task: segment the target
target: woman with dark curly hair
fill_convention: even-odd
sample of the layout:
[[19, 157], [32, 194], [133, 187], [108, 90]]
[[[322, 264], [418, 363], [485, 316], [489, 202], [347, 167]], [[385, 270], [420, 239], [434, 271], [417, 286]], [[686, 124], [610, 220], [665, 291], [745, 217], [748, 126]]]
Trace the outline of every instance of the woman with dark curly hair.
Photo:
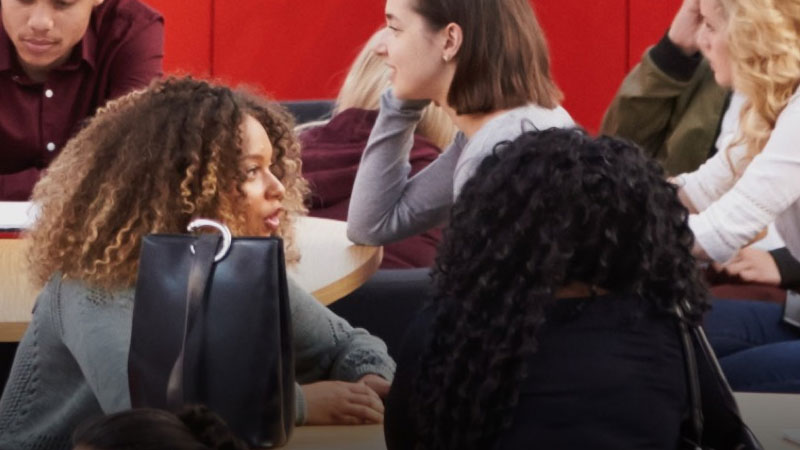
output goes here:
[[175, 414], [162, 410], [146, 408], [134, 409], [90, 419], [79, 426], [73, 435], [73, 450], [248, 450], [248, 446], [233, 433], [222, 418], [205, 406], [188, 406]]
[[594, 139], [577, 130], [553, 130], [525, 133], [512, 142], [498, 146], [467, 183], [454, 206], [434, 270], [438, 295], [410, 329], [400, 353], [398, 371], [387, 402], [386, 438], [389, 449], [568, 448], [616, 449], [625, 448], [675, 449], [682, 419], [688, 407], [682, 349], [674, 308], [683, 303], [689, 321], [697, 324], [704, 310], [706, 294], [691, 255], [693, 236], [687, 224], [687, 213], [660, 167], [627, 142], [605, 137]]
[[[287, 111], [252, 94], [188, 78], [157, 81], [148, 88], [107, 104], [69, 143], [34, 189], [33, 201], [41, 207], [38, 219], [29, 234], [32, 269], [35, 280], [44, 285], [35, 307], [32, 320], [18, 348], [0, 406], [0, 448], [67, 448], [73, 427], [90, 416], [130, 408], [127, 363], [132, 322], [132, 310], [141, 239], [149, 233], [183, 233], [192, 218], [205, 217], [225, 223], [236, 235], [284, 237], [290, 257], [298, 257], [293, 245], [292, 220], [304, 211], [301, 201], [307, 188], [301, 177], [299, 149]], [[296, 423], [357, 423], [382, 421], [383, 406], [378, 395], [387, 393], [394, 367], [383, 342], [336, 316], [290, 279], [288, 285], [293, 329], [297, 380], [304, 385], [296, 387]]]

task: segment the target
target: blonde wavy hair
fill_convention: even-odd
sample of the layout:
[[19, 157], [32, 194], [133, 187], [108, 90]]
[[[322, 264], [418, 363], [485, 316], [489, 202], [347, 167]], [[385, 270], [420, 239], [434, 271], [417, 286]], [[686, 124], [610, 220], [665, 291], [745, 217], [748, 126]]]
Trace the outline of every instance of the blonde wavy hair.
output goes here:
[[309, 189], [301, 176], [300, 146], [293, 132], [293, 119], [284, 109], [251, 93], [186, 77], [155, 81], [147, 89], [124, 96], [104, 106], [66, 146], [34, 189], [33, 200], [40, 208], [38, 220], [28, 234], [31, 242], [30, 261], [34, 279], [42, 285], [55, 273], [106, 288], [131, 287], [136, 281], [141, 237], [149, 233], [183, 233], [194, 217], [212, 218], [227, 224], [236, 235], [258, 234], [247, 229], [245, 195], [240, 187], [245, 177], [240, 167], [242, 151], [241, 123], [247, 113], [263, 124], [274, 149], [273, 173], [285, 185], [284, 216], [277, 234], [285, 239], [287, 260], [297, 260], [299, 254], [294, 243], [293, 218], [306, 212], [302, 202]]
[[[372, 50], [386, 28], [382, 28], [373, 34], [361, 50], [351, 66], [337, 97], [333, 113], [337, 113], [348, 108], [355, 108], [377, 110], [380, 106], [380, 95], [390, 86], [389, 71], [382, 58]], [[422, 117], [417, 126], [416, 132], [429, 140], [442, 150], [451, 143], [455, 136], [457, 129], [447, 114], [441, 107], [431, 104], [423, 111]]]
[[748, 97], [740, 114], [740, 132], [733, 145], [744, 145], [746, 150], [744, 156], [734, 167], [740, 174], [753, 158], [763, 150], [775, 126], [778, 117], [800, 85], [800, 0], [717, 0], [727, 20], [728, 45], [733, 71], [734, 88]]

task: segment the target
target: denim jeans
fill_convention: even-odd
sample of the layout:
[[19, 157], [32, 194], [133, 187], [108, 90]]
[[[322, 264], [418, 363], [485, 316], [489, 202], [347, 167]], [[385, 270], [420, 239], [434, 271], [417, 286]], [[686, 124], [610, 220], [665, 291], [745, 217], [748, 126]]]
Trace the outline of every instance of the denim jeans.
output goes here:
[[782, 305], [760, 301], [728, 300], [713, 300], [711, 312], [707, 313], [704, 322], [704, 327], [713, 348], [718, 357], [723, 370], [734, 391], [757, 392], [777, 392], [800, 393], [800, 330], [781, 321], [783, 310]]

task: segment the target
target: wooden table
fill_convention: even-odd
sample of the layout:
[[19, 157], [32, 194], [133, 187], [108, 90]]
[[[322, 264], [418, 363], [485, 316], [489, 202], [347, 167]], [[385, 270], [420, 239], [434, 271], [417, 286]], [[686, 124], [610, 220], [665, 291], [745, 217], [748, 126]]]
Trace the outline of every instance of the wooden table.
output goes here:
[[357, 426], [304, 426], [295, 428], [288, 444], [282, 448], [289, 450], [386, 450], [382, 425], [359, 425]]
[[[305, 217], [298, 220], [297, 227], [298, 246], [301, 253], [301, 261], [287, 268], [290, 275], [304, 288], [311, 293], [321, 302], [327, 305], [348, 294], [366, 281], [379, 267], [382, 257], [382, 247], [356, 246], [346, 238], [346, 222]], [[21, 239], [0, 239], [0, 342], [16, 342], [20, 340], [31, 318], [31, 309], [39, 290], [28, 281], [25, 270], [25, 241]]]
[[758, 438], [766, 450], [800, 450], [800, 444], [796, 444], [783, 438], [784, 430], [789, 429], [800, 430], [800, 395], [786, 394], [735, 393], [736, 398], [745, 421]]
[[[800, 395], [781, 394], [736, 393], [735, 395], [745, 420], [767, 450], [800, 450], [800, 446], [783, 439], [783, 429], [800, 429]], [[308, 426], [296, 428], [290, 442], [285, 448], [291, 450], [314, 450], [319, 449], [340, 450], [386, 450], [382, 425], [369, 425], [367, 426]]]
[[360, 286], [377, 271], [383, 255], [381, 247], [355, 245], [346, 237], [346, 222], [327, 219], [304, 217], [297, 221], [296, 230], [301, 259], [299, 263], [288, 268], [289, 274], [304, 288], [315, 296], [320, 302], [327, 305], [345, 296]]

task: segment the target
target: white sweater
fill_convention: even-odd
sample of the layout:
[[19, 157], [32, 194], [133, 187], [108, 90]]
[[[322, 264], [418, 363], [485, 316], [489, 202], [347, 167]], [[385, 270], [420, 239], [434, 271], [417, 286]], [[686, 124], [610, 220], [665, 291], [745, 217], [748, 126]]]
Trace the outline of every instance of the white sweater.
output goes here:
[[[678, 176], [678, 183], [682, 185], [682, 189], [699, 213], [690, 216], [689, 223], [698, 243], [713, 260], [720, 262], [728, 261], [742, 247], [754, 238], [765, 228], [773, 222], [789, 249], [796, 258], [800, 258], [800, 90], [798, 90], [778, 117], [775, 127], [763, 151], [750, 162], [741, 177], [737, 179], [729, 161], [727, 147], [737, 136], [739, 125], [739, 114], [746, 99], [740, 94], [734, 94], [730, 106], [723, 119], [720, 135], [716, 144], [718, 152], [696, 171]], [[732, 149], [730, 153], [734, 160], [743, 156], [744, 148], [740, 146]]]

